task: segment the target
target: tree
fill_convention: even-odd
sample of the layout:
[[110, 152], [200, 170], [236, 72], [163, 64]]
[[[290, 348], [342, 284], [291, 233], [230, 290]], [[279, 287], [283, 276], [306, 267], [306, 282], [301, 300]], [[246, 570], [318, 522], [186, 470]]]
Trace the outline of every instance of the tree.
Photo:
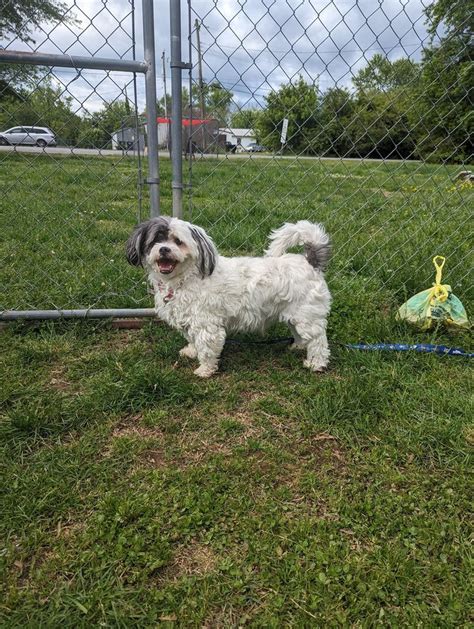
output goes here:
[[0, 37], [11, 37], [18, 38], [25, 42], [34, 41], [31, 37], [31, 31], [41, 23], [50, 21], [65, 22], [69, 22], [73, 21], [72, 16], [67, 16], [68, 6], [64, 3], [57, 0], [9, 0], [0, 3]]
[[16, 99], [20, 99], [26, 94], [34, 89], [35, 85], [39, 80], [41, 70], [35, 66], [18, 64], [0, 64], [0, 102], [7, 98]]
[[397, 88], [412, 85], [417, 79], [419, 75], [419, 68], [417, 64], [409, 59], [405, 58], [398, 59], [392, 62], [382, 54], [376, 53], [369, 61], [366, 67], [360, 70], [352, 81], [358, 92], [365, 92], [373, 90], [378, 90], [387, 91]]
[[347, 89], [335, 87], [328, 90], [322, 95], [319, 118], [318, 143], [322, 153], [337, 156], [344, 156], [348, 155], [353, 147], [352, 140], [348, 131], [354, 111], [355, 106], [353, 97]]
[[445, 28], [445, 37], [458, 36], [472, 36], [472, 17], [474, 6], [473, 0], [437, 0], [426, 7], [425, 12], [429, 20], [428, 31], [434, 38], [438, 29], [442, 23]]
[[[437, 0], [426, 9], [432, 41], [431, 46], [426, 50], [423, 58], [421, 79], [417, 97], [418, 106], [415, 119], [412, 124], [416, 125], [418, 132], [417, 150], [420, 157], [430, 160], [455, 161], [471, 160], [474, 147], [472, 137], [474, 119], [472, 89], [474, 82], [473, 54], [470, 16], [472, 16], [473, 0]], [[443, 36], [435, 43], [436, 34], [442, 24]]]
[[[189, 90], [183, 85], [181, 95], [181, 102], [183, 117], [189, 116], [189, 103], [190, 105]], [[165, 98], [163, 95], [157, 102], [157, 116], [164, 117], [166, 112], [165, 109]], [[167, 109], [167, 113], [168, 117], [171, 117], [172, 109], [172, 98], [170, 94], [166, 94]], [[142, 115], [146, 115], [144, 111]]]
[[[0, 38], [7, 38], [16, 37], [25, 42], [33, 41], [30, 35], [32, 29], [39, 26], [43, 21], [52, 21], [71, 22], [75, 19], [71, 16], [66, 17], [67, 5], [57, 0], [8, 0], [0, 3]], [[13, 64], [0, 64], [0, 101], [6, 98], [20, 99], [23, 91], [27, 89], [31, 90], [32, 86], [37, 79], [40, 71], [38, 67]]]
[[261, 111], [253, 109], [242, 109], [231, 114], [230, 121], [230, 126], [236, 128], [247, 128], [251, 129], [256, 130], [258, 126], [258, 122]]
[[[211, 83], [203, 83], [202, 89], [203, 93], [205, 108], [205, 116], [208, 118], [213, 118], [217, 119], [220, 125], [224, 126], [228, 125], [230, 117], [230, 108], [233, 97], [233, 93], [222, 85], [218, 80]], [[200, 108], [201, 96], [201, 89], [199, 85], [193, 84], [192, 91], [193, 103], [195, 108]]]
[[130, 108], [127, 102], [116, 100], [116, 101], [105, 103], [102, 109], [85, 118], [82, 126], [81, 133], [78, 139], [78, 144], [85, 147], [108, 148], [111, 146], [112, 134], [123, 127], [135, 126], [135, 118], [130, 112]]
[[265, 97], [266, 107], [258, 118], [257, 127], [259, 133], [260, 141], [271, 149], [277, 150], [281, 147], [280, 138], [284, 118], [289, 119], [286, 146], [297, 153], [307, 150], [314, 152], [318, 148], [311, 142], [317, 127], [318, 107], [318, 99], [316, 87], [305, 82], [301, 75], [294, 84], [282, 85], [278, 91], [272, 92]]
[[414, 156], [415, 140], [410, 112], [414, 107], [414, 94], [419, 83], [420, 65], [404, 57], [393, 61], [381, 54], [375, 54], [369, 61], [366, 67], [360, 70], [353, 79], [356, 92], [351, 120], [345, 132], [351, 141], [353, 154], [358, 156], [391, 157], [407, 158]]
[[472, 87], [474, 83], [474, 70], [471, 55], [458, 40], [454, 39], [425, 52], [415, 122], [418, 132], [417, 150], [420, 157], [433, 161], [464, 161], [472, 158], [473, 146], [472, 136], [474, 119], [473, 110]]
[[109, 146], [110, 136], [104, 137], [104, 133], [101, 128], [92, 126], [90, 119], [83, 120], [77, 140], [77, 146], [83, 148], [106, 148]]
[[374, 91], [360, 94], [354, 101], [352, 114], [346, 129], [346, 133], [350, 143], [352, 155], [363, 157], [388, 158], [406, 158], [411, 157], [414, 150], [414, 141], [403, 101], [399, 100], [396, 89], [387, 93], [380, 91]]
[[212, 117], [217, 119], [221, 125], [227, 125], [229, 121], [230, 106], [233, 98], [233, 93], [229, 90], [223, 87], [219, 82], [215, 81], [208, 86], [205, 92], [206, 108], [208, 117]]

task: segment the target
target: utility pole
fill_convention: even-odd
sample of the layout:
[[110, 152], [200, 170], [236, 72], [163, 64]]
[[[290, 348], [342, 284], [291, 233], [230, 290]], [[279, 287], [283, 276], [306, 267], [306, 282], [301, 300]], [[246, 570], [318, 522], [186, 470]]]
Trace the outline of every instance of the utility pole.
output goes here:
[[[198, 62], [199, 88], [200, 111], [200, 115], [201, 121], [205, 120], [205, 110], [204, 87], [202, 69], [202, 57], [200, 37], [200, 24], [197, 18], [195, 21], [195, 25], [197, 40]], [[202, 144], [201, 149], [203, 152], [206, 148], [205, 133], [204, 124], [202, 121], [200, 125], [202, 133]]]
[[200, 106], [200, 111], [201, 119], [205, 118], [204, 88], [203, 80], [202, 67], [202, 56], [200, 38], [200, 25], [198, 20], [196, 18], [195, 22], [195, 26], [197, 39], [198, 59], [199, 86]]
[[[165, 55], [165, 51], [163, 51], [161, 56], [162, 62], [163, 81], [164, 97], [164, 110], [165, 118], [168, 119], [168, 110], [167, 97], [166, 74]], [[167, 121], [166, 145], [166, 149], [170, 148], [169, 147], [169, 135], [170, 125]]]
[[164, 102], [165, 118], [168, 118], [167, 94], [166, 79], [165, 52], [164, 50], [161, 57], [162, 61], [163, 82], [164, 92]]

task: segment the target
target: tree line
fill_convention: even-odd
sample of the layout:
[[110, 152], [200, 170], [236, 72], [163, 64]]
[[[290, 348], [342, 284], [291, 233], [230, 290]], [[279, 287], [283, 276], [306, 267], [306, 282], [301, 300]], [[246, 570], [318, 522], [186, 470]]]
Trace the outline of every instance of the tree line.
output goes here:
[[[301, 77], [264, 97], [264, 106], [259, 109], [247, 109], [232, 113], [230, 106], [233, 95], [217, 82], [205, 88], [206, 111], [217, 118], [222, 125], [255, 129], [258, 142], [275, 151], [346, 157], [418, 158], [430, 161], [462, 162], [472, 160], [474, 115], [473, 102], [474, 75], [472, 25], [473, 0], [436, 0], [425, 8], [430, 40], [419, 63], [404, 57], [393, 61], [381, 54], [374, 55], [354, 77], [350, 87], [331, 87], [321, 94], [316, 83], [309, 83]], [[288, 120], [287, 137], [283, 147], [280, 140], [284, 118]]]
[[[393, 61], [378, 53], [352, 78], [352, 89], [335, 87], [320, 93], [317, 85], [306, 82], [300, 77], [290, 85], [285, 85], [265, 97], [265, 107], [260, 111], [242, 111], [231, 118], [231, 125], [255, 128], [258, 134], [258, 140], [273, 150], [281, 150], [281, 129], [284, 117], [289, 120], [287, 138], [284, 149], [297, 153], [334, 156], [396, 158], [419, 158], [429, 161], [463, 162], [472, 159], [474, 114], [473, 103], [474, 71], [471, 21], [473, 0], [438, 0], [425, 9], [429, 19], [431, 42], [419, 63], [403, 58]], [[437, 35], [442, 24], [442, 37]]]
[[[472, 98], [474, 79], [472, 36], [468, 16], [470, 12], [462, 0], [438, 0], [426, 8], [430, 26], [431, 43], [418, 64], [407, 58], [392, 60], [381, 54], [375, 54], [353, 78], [351, 87], [332, 87], [321, 93], [316, 83], [310, 83], [300, 77], [265, 96], [262, 108], [233, 111], [233, 93], [217, 81], [193, 87], [190, 93], [183, 87], [182, 100], [184, 115], [192, 108], [193, 112], [217, 119], [220, 125], [255, 129], [258, 141], [270, 149], [315, 155], [393, 158], [419, 158], [431, 161], [466, 161], [473, 155], [472, 128], [474, 118]], [[0, 128], [19, 125], [38, 125], [50, 127], [63, 143], [82, 147], [110, 147], [112, 133], [125, 126], [134, 126], [134, 113], [127, 98], [105, 102], [99, 111], [89, 114], [82, 111], [65, 89], [52, 81], [47, 71], [33, 67], [0, 65]], [[0, 36], [10, 33], [30, 39], [29, 31], [19, 31], [18, 25], [24, 17], [21, 12], [37, 3], [39, 12], [29, 15], [29, 20], [58, 19], [65, 8], [60, 2], [32, 0], [26, 5], [18, 0], [11, 0], [8, 10], [0, 8]], [[285, 117], [288, 121], [287, 139], [283, 147], [280, 141], [282, 124]], [[164, 98], [157, 102], [159, 115], [165, 115]], [[171, 97], [167, 96], [168, 113], [171, 110]], [[441, 24], [443, 35], [436, 37]], [[205, 111], [199, 112], [203, 103]]]

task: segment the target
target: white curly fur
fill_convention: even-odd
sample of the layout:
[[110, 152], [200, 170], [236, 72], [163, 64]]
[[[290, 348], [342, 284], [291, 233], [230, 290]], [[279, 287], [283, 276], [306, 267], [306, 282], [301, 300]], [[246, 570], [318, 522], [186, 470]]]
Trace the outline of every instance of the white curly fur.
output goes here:
[[[178, 219], [160, 218], [141, 224], [129, 240], [129, 259], [133, 264], [141, 263], [146, 269], [155, 294], [155, 306], [158, 317], [183, 334], [189, 343], [179, 354], [200, 361], [195, 374], [202, 377], [209, 377], [217, 371], [219, 359], [228, 333], [262, 331], [272, 322], [286, 322], [295, 337], [294, 348], [306, 350], [307, 356], [304, 365], [314, 371], [322, 371], [327, 365], [330, 355], [326, 335], [327, 317], [330, 310], [331, 297], [321, 269], [313, 267], [308, 261], [322, 260], [322, 267], [329, 247], [329, 240], [322, 226], [305, 221], [285, 225], [271, 235], [272, 243], [264, 257], [239, 257], [229, 258], [218, 255], [212, 240], [202, 229]], [[177, 263], [173, 270], [162, 274], [159, 265], [164, 246], [167, 250], [166, 257]], [[305, 245], [308, 256], [285, 252], [287, 248], [297, 245]], [[153, 242], [153, 230], [159, 224], [166, 223], [158, 242]]]

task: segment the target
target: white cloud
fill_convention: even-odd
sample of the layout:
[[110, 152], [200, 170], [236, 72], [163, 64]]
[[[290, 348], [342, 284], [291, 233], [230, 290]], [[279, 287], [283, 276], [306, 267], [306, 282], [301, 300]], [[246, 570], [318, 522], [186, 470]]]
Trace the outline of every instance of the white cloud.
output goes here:
[[206, 80], [217, 78], [234, 90], [236, 103], [262, 103], [264, 94], [301, 74], [308, 82], [317, 82], [322, 90], [335, 84], [349, 86], [352, 76], [377, 52], [385, 53], [393, 59], [403, 56], [419, 59], [423, 45], [427, 38], [424, 20], [422, 0], [387, 0], [376, 4], [373, 0], [338, 0], [334, 2], [315, 0], [226, 0], [217, 4], [219, 10], [212, 8], [214, 4], [211, 0], [196, 0], [193, 4], [195, 13], [202, 21], [203, 54]]

